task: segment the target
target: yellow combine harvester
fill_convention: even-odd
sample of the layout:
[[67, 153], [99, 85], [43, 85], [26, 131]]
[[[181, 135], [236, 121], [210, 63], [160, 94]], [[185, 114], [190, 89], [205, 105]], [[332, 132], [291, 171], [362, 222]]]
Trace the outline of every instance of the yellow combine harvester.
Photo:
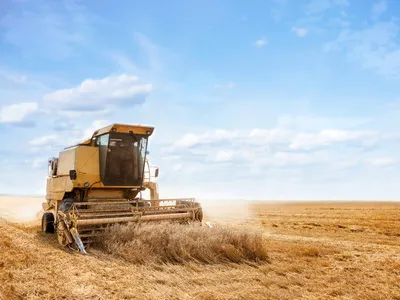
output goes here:
[[[60, 152], [58, 158], [49, 159], [49, 173], [47, 181], [46, 203], [42, 205], [45, 212], [42, 218], [42, 232], [57, 233], [59, 244], [77, 249], [83, 253], [94, 237], [104, 235], [105, 229], [110, 225], [118, 223], [172, 220], [184, 222], [201, 222], [203, 217], [201, 205], [191, 198], [177, 199], [159, 199], [158, 187], [156, 182], [152, 181], [152, 177], [158, 177], [159, 168], [156, 168], [153, 176], [146, 156], [147, 152], [148, 139], [153, 132], [154, 127], [113, 124], [93, 132], [92, 137], [74, 146], [67, 148]], [[150, 199], [146, 200], [140, 196], [147, 188], [150, 192]]]

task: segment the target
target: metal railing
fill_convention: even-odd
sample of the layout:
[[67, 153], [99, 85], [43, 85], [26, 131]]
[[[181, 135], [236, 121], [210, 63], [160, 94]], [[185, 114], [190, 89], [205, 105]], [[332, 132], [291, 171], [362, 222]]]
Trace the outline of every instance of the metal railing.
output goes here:
[[148, 160], [146, 158], [146, 163], [145, 161], [146, 166], [144, 172], [144, 182], [151, 182], [151, 168]]

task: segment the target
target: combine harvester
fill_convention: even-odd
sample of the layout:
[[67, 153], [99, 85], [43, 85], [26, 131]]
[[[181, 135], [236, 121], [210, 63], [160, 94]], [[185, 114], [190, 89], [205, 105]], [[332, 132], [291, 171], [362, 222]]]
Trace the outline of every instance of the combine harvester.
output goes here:
[[[153, 176], [146, 156], [149, 136], [153, 133], [154, 127], [135, 125], [113, 124], [93, 132], [92, 137], [74, 146], [69, 147], [60, 152], [58, 158], [49, 159], [49, 172], [47, 182], [46, 202], [42, 205], [45, 212], [42, 217], [42, 231], [48, 233], [56, 233], [60, 244], [85, 253], [93, 238], [105, 234], [105, 229], [111, 225], [118, 223], [158, 221], [172, 220], [180, 222], [202, 222], [203, 215], [201, 205], [192, 198], [176, 199], [159, 199], [158, 184], [151, 179], [157, 177], [160, 169], [156, 168]], [[150, 191], [150, 200], [142, 199], [142, 192], [147, 189]]]

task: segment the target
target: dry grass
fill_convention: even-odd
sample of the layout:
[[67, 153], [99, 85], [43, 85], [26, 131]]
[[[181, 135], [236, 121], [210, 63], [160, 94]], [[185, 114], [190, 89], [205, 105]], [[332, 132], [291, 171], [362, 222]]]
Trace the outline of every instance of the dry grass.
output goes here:
[[[166, 232], [154, 231], [144, 228], [130, 231], [131, 236], [122, 243], [111, 243], [121, 254], [110, 254], [103, 250], [90, 249], [88, 257], [60, 248], [54, 235], [41, 234], [39, 220], [34, 225], [0, 222], [0, 299], [190, 299], [213, 299], [218, 300], [251, 299], [400, 299], [400, 243], [396, 233], [400, 227], [400, 204], [386, 203], [331, 203], [273, 204], [264, 203], [251, 206], [254, 216], [229, 228], [228, 235], [237, 231], [240, 237], [226, 239], [227, 245], [238, 239], [245, 244], [240, 234], [248, 233], [255, 245], [260, 228], [264, 234], [268, 260], [255, 263], [235, 263], [226, 258], [218, 262], [197, 262], [196, 251], [203, 249], [201, 244], [193, 253], [192, 245], [209, 238], [196, 231], [200, 228], [175, 229], [165, 228]], [[143, 245], [160, 245], [166, 235], [170, 241], [172, 253], [161, 248], [155, 250]], [[183, 234], [182, 230], [195, 231], [196, 238]], [[147, 255], [153, 253], [144, 260], [137, 260], [138, 255]], [[142, 243], [141, 250], [131, 249]], [[201, 228], [200, 232], [208, 232], [209, 228]], [[248, 257], [243, 262], [252, 261]]]
[[268, 260], [265, 238], [262, 232], [253, 230], [251, 231], [240, 228], [235, 228], [225, 225], [216, 226], [212, 228], [205, 226], [200, 226], [195, 224], [185, 225], [174, 223], [158, 223], [154, 224], [140, 224], [116, 225], [107, 230], [109, 235], [104, 238], [99, 240], [99, 246], [109, 254], [122, 258], [127, 261], [134, 263], [182, 263], [193, 262], [210, 264], [232, 262], [236, 263], [249, 262], [260, 262]]
[[272, 233], [310, 237], [339, 239], [339, 240], [355, 242], [365, 242], [386, 245], [400, 246], [400, 202], [312, 202], [306, 203], [256, 203], [251, 206], [252, 211], [255, 216], [251, 223], [257, 223], [267, 230]]

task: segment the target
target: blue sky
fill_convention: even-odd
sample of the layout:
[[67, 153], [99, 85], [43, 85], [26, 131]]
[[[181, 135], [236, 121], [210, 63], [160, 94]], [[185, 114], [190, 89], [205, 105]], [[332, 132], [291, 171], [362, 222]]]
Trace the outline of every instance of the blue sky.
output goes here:
[[156, 127], [149, 146], [151, 163], [160, 167], [159, 190], [164, 197], [189, 196], [200, 198], [297, 199], [398, 199], [400, 194], [400, 117], [400, 2], [393, 0], [345, 0], [161, 1], [86, 1], [2, 0], [0, 6], [0, 139], [0, 193], [44, 195], [48, 158], [57, 155], [59, 151], [89, 135], [94, 129], [114, 122], [152, 125]]

